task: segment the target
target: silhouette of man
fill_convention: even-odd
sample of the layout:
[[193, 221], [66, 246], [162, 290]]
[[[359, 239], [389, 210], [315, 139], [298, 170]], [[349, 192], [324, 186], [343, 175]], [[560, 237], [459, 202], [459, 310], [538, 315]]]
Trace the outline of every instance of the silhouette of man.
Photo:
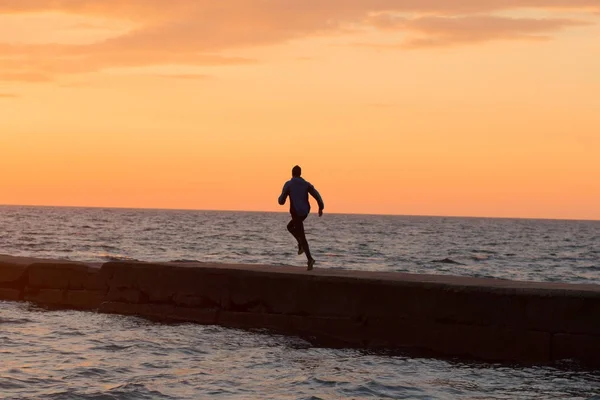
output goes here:
[[309, 192], [317, 201], [319, 208], [319, 218], [323, 215], [324, 204], [322, 198], [313, 185], [301, 178], [301, 167], [296, 165], [292, 170], [292, 179], [285, 183], [281, 194], [278, 201], [280, 205], [284, 205], [288, 196], [290, 199], [290, 212], [292, 220], [288, 223], [287, 228], [290, 233], [295, 237], [298, 243], [298, 255], [305, 253], [307, 258], [307, 270], [312, 270], [315, 262], [311, 255], [308, 243], [305, 234], [303, 222], [307, 217], [310, 211], [310, 205], [308, 196]]

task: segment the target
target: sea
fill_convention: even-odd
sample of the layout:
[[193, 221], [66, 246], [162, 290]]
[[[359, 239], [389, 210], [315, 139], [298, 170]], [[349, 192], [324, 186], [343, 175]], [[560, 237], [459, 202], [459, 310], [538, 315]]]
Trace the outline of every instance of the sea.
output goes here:
[[[279, 336], [266, 331], [248, 331], [192, 324], [166, 324], [129, 316], [107, 315], [90, 312], [48, 310], [29, 303], [0, 302], [0, 399], [415, 399], [600, 399], [600, 370], [586, 369], [570, 361], [548, 366], [511, 365], [460, 360], [413, 357], [401, 353], [315, 347], [300, 338]], [[326, 214], [321, 219], [314, 213], [304, 222], [310, 247], [317, 262], [315, 268], [442, 274], [526, 281], [600, 284], [600, 221], [510, 219]], [[306, 258], [298, 256], [295, 242], [285, 228], [290, 216], [283, 213], [11, 206], [0, 206], [0, 254], [94, 262], [118, 260], [245, 263], [306, 267]]]

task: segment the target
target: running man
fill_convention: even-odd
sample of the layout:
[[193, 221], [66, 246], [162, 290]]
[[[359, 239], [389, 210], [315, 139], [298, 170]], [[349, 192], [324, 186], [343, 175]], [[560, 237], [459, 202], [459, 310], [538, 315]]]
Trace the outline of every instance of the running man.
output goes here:
[[288, 196], [290, 197], [290, 212], [292, 220], [288, 223], [287, 228], [290, 233], [295, 237], [298, 243], [298, 255], [305, 253], [307, 258], [307, 270], [312, 270], [315, 262], [311, 255], [308, 243], [305, 235], [303, 222], [307, 217], [310, 211], [310, 205], [308, 196], [309, 192], [317, 201], [319, 208], [319, 218], [323, 215], [324, 204], [322, 198], [313, 185], [301, 178], [301, 167], [296, 165], [292, 170], [292, 179], [285, 183], [281, 194], [278, 201], [280, 205], [284, 205]]

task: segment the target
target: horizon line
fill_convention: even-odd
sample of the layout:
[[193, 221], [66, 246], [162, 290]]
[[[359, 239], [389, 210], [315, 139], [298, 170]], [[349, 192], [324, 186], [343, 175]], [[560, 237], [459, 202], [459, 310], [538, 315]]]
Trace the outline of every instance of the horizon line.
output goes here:
[[[70, 205], [53, 205], [31, 204], [0, 204], [0, 207], [28, 207], [51, 208], [69, 208], [92, 209], [138, 210], [171, 211], [190, 211], [213, 212], [228, 212], [251, 213], [277, 213], [286, 214], [290, 211], [243, 210], [239, 209], [205, 209], [183, 208], [145, 207], [107, 206], [92, 206]], [[593, 222], [600, 222], [600, 219], [570, 218], [534, 217], [508, 217], [488, 216], [466, 215], [447, 215], [425, 214], [400, 214], [378, 213], [364, 213], [342, 212], [325, 212], [325, 214], [340, 215], [377, 216], [404, 217], [452, 218], [492, 219], [542, 220], [549, 221], [570, 221]]]

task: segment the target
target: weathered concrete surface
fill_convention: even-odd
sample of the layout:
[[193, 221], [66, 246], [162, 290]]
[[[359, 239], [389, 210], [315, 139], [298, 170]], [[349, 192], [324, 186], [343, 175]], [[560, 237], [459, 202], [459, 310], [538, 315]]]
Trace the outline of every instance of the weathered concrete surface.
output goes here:
[[552, 360], [570, 359], [577, 360], [585, 364], [600, 366], [598, 359], [600, 356], [600, 342], [597, 335], [583, 335], [561, 334], [555, 334], [552, 338]]
[[30, 301], [51, 306], [142, 316], [163, 320], [192, 322], [247, 329], [262, 328], [285, 334], [299, 335], [325, 345], [411, 350], [433, 354], [488, 360], [545, 363], [567, 358], [596, 366], [600, 364], [600, 286], [520, 282], [447, 276], [355, 271], [325, 270], [306, 271], [301, 268], [249, 265], [112, 262], [101, 265], [0, 256], [0, 299]]
[[30, 264], [32, 259], [24, 259], [24, 258], [0, 255], [0, 288], [7, 288], [20, 290], [24, 285], [28, 265]]
[[[82, 263], [66, 263], [58, 261], [52, 264], [46, 263], [34, 263], [28, 267], [28, 286], [38, 288], [68, 289], [73, 290], [81, 290], [106, 291], [108, 287], [108, 275], [103, 271]], [[53, 267], [48, 268], [49, 264]]]
[[22, 294], [20, 290], [16, 289], [14, 289], [0, 288], [0, 300], [17, 301], [22, 300]]

